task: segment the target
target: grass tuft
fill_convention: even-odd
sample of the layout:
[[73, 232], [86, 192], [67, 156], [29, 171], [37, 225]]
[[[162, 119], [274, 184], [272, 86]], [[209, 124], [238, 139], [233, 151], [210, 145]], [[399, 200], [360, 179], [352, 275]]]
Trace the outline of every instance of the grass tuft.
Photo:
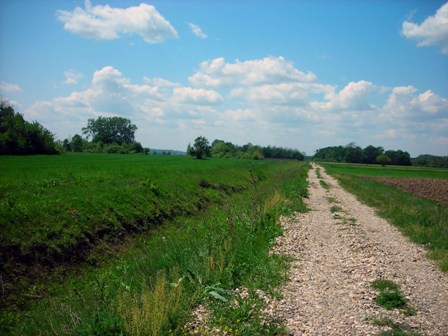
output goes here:
[[395, 283], [392, 281], [384, 279], [380, 279], [372, 282], [371, 287], [380, 291], [397, 291], [399, 290], [399, 286]]
[[409, 327], [408, 326], [396, 323], [392, 320], [389, 318], [385, 317], [382, 317], [378, 318], [374, 318], [371, 323], [377, 326], [383, 326], [388, 327], [391, 329], [380, 333], [379, 336], [420, 336], [420, 334], [415, 332], [409, 331]]
[[327, 190], [331, 188], [330, 187], [329, 184], [325, 181], [323, 180], [319, 180], [320, 185], [325, 189]]
[[393, 292], [386, 291], [382, 291], [376, 298], [375, 302], [386, 309], [389, 310], [396, 308], [401, 308], [405, 307], [406, 303], [406, 301], [404, 297], [400, 292], [392, 291]]

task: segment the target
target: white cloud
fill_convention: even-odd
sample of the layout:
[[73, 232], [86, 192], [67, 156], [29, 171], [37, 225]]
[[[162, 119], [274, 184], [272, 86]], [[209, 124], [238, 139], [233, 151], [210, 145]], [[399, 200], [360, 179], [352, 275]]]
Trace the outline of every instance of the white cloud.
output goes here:
[[448, 54], [448, 2], [439, 8], [434, 16], [429, 16], [420, 24], [409, 21], [402, 22], [402, 34], [409, 39], [417, 39], [417, 46], [425, 46], [440, 45], [444, 54]]
[[[162, 78], [143, 77], [140, 83], [135, 82], [112, 66], [106, 66], [94, 72], [89, 86], [81, 91], [74, 91], [70, 95], [36, 103], [24, 113], [33, 120], [37, 120], [62, 137], [80, 132], [89, 117], [118, 115], [130, 118], [141, 130], [139, 141], [147, 145], [165, 141], [156, 146], [182, 148], [199, 134], [206, 136], [211, 140], [219, 138], [241, 144], [249, 142], [265, 145], [293, 146], [311, 153], [314, 149], [328, 145], [344, 144], [355, 141], [361, 145], [371, 144], [403, 149], [427, 147], [439, 152], [443, 151], [443, 139], [447, 137], [448, 117], [448, 99], [440, 96], [430, 90], [421, 91], [411, 86], [388, 88], [364, 80], [348, 83], [338, 91], [336, 86], [320, 83], [314, 75], [305, 73], [282, 58], [269, 57], [262, 59], [242, 62], [226, 63], [222, 58], [203, 63], [212, 84], [208, 81], [201, 86], [191, 87]], [[232, 84], [231, 88], [224, 86]]]
[[144, 83], [145, 83], [151, 86], [160, 87], [175, 87], [180, 85], [177, 83], [175, 83], [165, 79], [157, 77], [155, 78], [144, 77], [143, 79]]
[[138, 6], [124, 8], [114, 8], [107, 5], [103, 6], [101, 5], [93, 6], [89, 0], [85, 0], [85, 9], [77, 7], [72, 11], [58, 10], [57, 15], [58, 19], [64, 24], [64, 29], [88, 39], [105, 40], [117, 39], [124, 34], [135, 34], [140, 36], [148, 43], [160, 43], [169, 38], [174, 38], [178, 36], [177, 32], [171, 25], [153, 6], [143, 3]]
[[250, 109], [238, 109], [234, 110], [225, 110], [224, 113], [224, 117], [227, 118], [238, 121], [245, 120], [252, 120], [256, 119], [257, 115], [255, 111]]
[[327, 110], [361, 111], [366, 110], [370, 110], [374, 107], [369, 102], [369, 98], [371, 98], [371, 93], [378, 89], [373, 83], [363, 80], [361, 81], [348, 83], [343, 89], [336, 93], [334, 89], [327, 91], [325, 96], [326, 102], [316, 102], [312, 105], [318, 109]]
[[202, 39], [207, 39], [208, 36], [204, 33], [199, 25], [192, 23], [188, 23], [188, 25], [190, 28], [193, 34]]
[[448, 118], [448, 99], [439, 96], [428, 90], [420, 94], [417, 94], [417, 89], [412, 86], [407, 86], [405, 87], [397, 87], [393, 88], [383, 109], [383, 117], [389, 120], [394, 119], [398, 119], [412, 121], [417, 121], [441, 118]]
[[77, 84], [80, 79], [82, 78], [82, 74], [80, 72], [72, 70], [66, 70], [68, 71], [64, 71], [65, 81], [64, 79], [63, 84], [72, 85], [73, 85]]
[[5, 93], [17, 93], [22, 92], [22, 90], [20, 86], [16, 84], [15, 84], [2, 81], [0, 83], [0, 92]]
[[215, 104], [219, 103], [223, 101], [223, 97], [216, 92], [211, 90], [199, 89], [187, 87], [176, 87], [173, 91], [173, 96], [175, 100], [182, 103], [197, 104], [202, 105]]
[[200, 66], [201, 70], [188, 79], [193, 85], [198, 86], [216, 87], [237, 85], [250, 85], [269, 84], [289, 82], [311, 82], [315, 81], [316, 77], [312, 72], [305, 73], [295, 68], [292, 62], [286, 60], [282, 57], [274, 57], [270, 56], [262, 59], [245, 61], [243, 62], [238, 60], [234, 63], [226, 63], [224, 58], [218, 58], [208, 61], [202, 62]]
[[398, 130], [394, 129], [387, 129], [378, 136], [381, 138], [396, 138], [398, 136], [399, 132]]

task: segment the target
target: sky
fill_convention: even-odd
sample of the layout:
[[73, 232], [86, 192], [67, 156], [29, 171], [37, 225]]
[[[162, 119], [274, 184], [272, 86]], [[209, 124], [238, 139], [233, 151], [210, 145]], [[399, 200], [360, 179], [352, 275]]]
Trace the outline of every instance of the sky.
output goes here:
[[79, 134], [89, 118], [118, 116], [127, 118], [137, 125], [136, 140], [146, 147], [183, 150], [199, 136], [228, 141], [241, 145], [248, 143], [296, 148], [311, 156], [318, 148], [355, 143], [362, 147], [372, 144], [387, 149], [407, 151], [414, 157], [420, 154], [448, 155], [448, 2], [433, 0], [339, 0], [190, 1], [182, 0], [89, 0], [85, 1], [69, 0], [0, 0], [0, 94], [30, 121], [37, 121], [61, 139]]

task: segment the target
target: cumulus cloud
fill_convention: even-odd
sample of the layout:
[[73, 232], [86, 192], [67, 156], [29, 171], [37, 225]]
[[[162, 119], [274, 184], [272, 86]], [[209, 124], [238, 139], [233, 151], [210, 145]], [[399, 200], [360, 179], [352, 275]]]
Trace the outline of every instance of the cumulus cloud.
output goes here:
[[162, 78], [152, 78], [144, 77], [142, 84], [134, 83], [117, 69], [111, 66], [106, 66], [94, 72], [91, 83], [85, 90], [72, 92], [69, 96], [56, 98], [51, 101], [39, 101], [34, 104], [26, 111], [26, 115], [32, 118], [47, 121], [55, 124], [55, 130], [59, 135], [74, 126], [67, 127], [68, 121], [79, 128], [83, 127], [87, 119], [101, 115], [109, 116], [120, 115], [145, 122], [165, 124], [174, 118], [200, 119], [205, 114], [209, 114], [214, 111], [207, 107], [223, 102], [223, 97], [215, 91], [206, 89], [185, 87]]
[[333, 110], [358, 111], [369, 110], [374, 107], [369, 103], [369, 99], [372, 97], [371, 93], [378, 89], [373, 83], [363, 80], [361, 81], [348, 83], [343, 89], [338, 92], [336, 92], [334, 88], [327, 91], [325, 96], [326, 100], [325, 102], [315, 102], [313, 105], [318, 109], [328, 110], [335, 111]]
[[225, 110], [224, 113], [225, 118], [229, 118], [233, 120], [239, 121], [244, 120], [255, 120], [257, 116], [256, 112], [254, 110], [248, 109], [234, 109], [236, 110], [228, 109], [230, 110]]
[[412, 86], [402, 86], [393, 88], [383, 109], [383, 117], [389, 119], [394, 119], [398, 118], [413, 121], [427, 120], [437, 118], [448, 118], [448, 99], [439, 96], [428, 90], [420, 94], [417, 93], [418, 90]]
[[114, 8], [108, 5], [102, 6], [103, 5], [92, 6], [90, 0], [85, 0], [85, 9], [77, 7], [72, 11], [61, 10], [57, 11], [57, 17], [64, 25], [64, 29], [88, 39], [105, 40], [110, 40], [119, 38], [122, 34], [135, 34], [140, 36], [148, 43], [160, 43], [169, 38], [174, 38], [178, 36], [176, 31], [169, 22], [153, 6], [143, 3], [138, 6], [134, 6], [126, 8]]
[[402, 25], [402, 35], [409, 39], [414, 39], [418, 41], [417, 46], [428, 46], [437, 45], [441, 46], [443, 54], [448, 54], [448, 1], [438, 9], [434, 16], [429, 16], [420, 24], [409, 21], [404, 21]]
[[173, 96], [175, 100], [184, 103], [197, 104], [202, 105], [215, 104], [219, 103], [223, 101], [223, 97], [216, 92], [212, 90], [199, 89], [195, 88], [185, 87], [176, 87], [173, 91]]
[[189, 81], [196, 86], [216, 87], [229, 86], [237, 84], [252, 85], [281, 83], [286, 82], [312, 82], [317, 78], [312, 72], [305, 73], [295, 68], [292, 62], [286, 60], [282, 57], [273, 57], [269, 56], [259, 60], [239, 61], [232, 63], [227, 63], [223, 57], [207, 61], [202, 62], [200, 66], [200, 71], [189, 77]]
[[15, 84], [2, 81], [0, 83], [0, 92], [3, 93], [17, 93], [22, 92], [22, 90], [20, 86], [16, 84]]
[[64, 79], [63, 84], [72, 85], [73, 85], [77, 84], [80, 79], [82, 78], [82, 74], [80, 72], [72, 70], [66, 70], [68, 71], [64, 71], [65, 81]]
[[200, 26], [196, 24], [192, 23], [188, 23], [188, 25], [190, 28], [193, 34], [202, 39], [207, 39], [208, 37], [202, 30]]
[[[350, 82], [339, 89], [335, 86], [319, 82], [314, 74], [302, 71], [281, 57], [268, 57], [264, 59], [227, 63], [221, 58], [202, 63], [202, 69], [190, 78], [191, 86], [173, 82], [168, 79], [145, 77], [138, 83], [128, 78], [117, 68], [106, 66], [94, 72], [90, 83], [85, 89], [48, 101], [37, 102], [25, 112], [31, 119], [41, 121], [53, 131], [60, 135], [69, 131], [72, 135], [79, 131], [90, 117], [120, 115], [130, 118], [138, 125], [148, 140], [140, 140], [145, 143], [152, 143], [153, 139], [162, 139], [172, 146], [181, 138], [184, 145], [199, 134], [212, 138], [220, 138], [242, 144], [248, 142], [296, 147], [308, 151], [310, 146], [321, 147], [325, 144], [342, 144], [351, 142], [360, 137], [369, 143], [404, 149], [412, 142], [419, 142], [419, 146], [439, 146], [429, 148], [443, 148], [441, 144], [447, 136], [448, 118], [448, 99], [428, 90], [419, 90], [412, 86], [386, 88], [365, 80]], [[196, 76], [200, 73], [210, 76], [203, 82]], [[406, 146], [401, 146], [398, 141], [402, 141]]]

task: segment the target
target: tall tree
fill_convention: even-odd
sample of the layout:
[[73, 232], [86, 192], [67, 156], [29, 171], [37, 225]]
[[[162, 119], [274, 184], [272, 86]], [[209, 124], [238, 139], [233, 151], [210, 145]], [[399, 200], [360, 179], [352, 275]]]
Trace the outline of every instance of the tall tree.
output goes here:
[[73, 152], [82, 152], [85, 140], [78, 134], [75, 134], [72, 138], [71, 144], [71, 148]]
[[370, 145], [363, 149], [363, 163], [371, 164], [376, 163], [376, 158], [384, 153], [384, 151], [383, 147], [375, 147], [371, 145]]
[[0, 101], [0, 154], [15, 155], [44, 154], [57, 154], [56, 144], [52, 133], [37, 122], [36, 121], [31, 123], [24, 120], [23, 115], [14, 111], [14, 108], [4, 101]]
[[135, 131], [137, 130], [137, 126], [128, 119], [120, 117], [101, 117], [101, 116], [96, 119], [92, 118], [88, 120], [86, 127], [82, 128], [83, 134], [87, 136], [87, 138], [91, 137], [93, 142], [101, 142], [105, 144], [116, 144], [120, 145], [133, 143], [135, 140]]
[[190, 151], [191, 155], [193, 155], [198, 159], [202, 159], [207, 156], [211, 156], [211, 147], [208, 140], [204, 137], [200, 136], [195, 139], [193, 146]]

